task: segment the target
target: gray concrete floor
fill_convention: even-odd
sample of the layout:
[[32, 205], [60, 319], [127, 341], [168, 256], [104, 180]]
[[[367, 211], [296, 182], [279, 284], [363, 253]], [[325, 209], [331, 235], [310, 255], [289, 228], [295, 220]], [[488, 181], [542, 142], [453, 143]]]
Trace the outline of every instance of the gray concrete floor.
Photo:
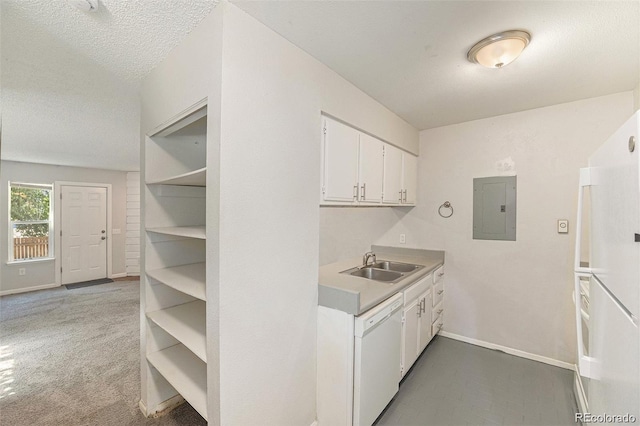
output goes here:
[[437, 335], [401, 383], [399, 392], [378, 420], [375, 426], [488, 425], [575, 425], [574, 414], [577, 410], [573, 394], [573, 371], [548, 365], [446, 338]]

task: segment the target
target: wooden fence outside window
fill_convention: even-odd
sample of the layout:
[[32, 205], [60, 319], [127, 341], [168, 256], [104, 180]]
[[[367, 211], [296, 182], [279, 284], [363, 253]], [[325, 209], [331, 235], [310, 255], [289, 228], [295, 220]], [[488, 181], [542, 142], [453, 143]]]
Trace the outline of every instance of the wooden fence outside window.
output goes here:
[[19, 260], [23, 259], [49, 257], [49, 237], [24, 237], [22, 238], [14, 238], [14, 253], [13, 260]]

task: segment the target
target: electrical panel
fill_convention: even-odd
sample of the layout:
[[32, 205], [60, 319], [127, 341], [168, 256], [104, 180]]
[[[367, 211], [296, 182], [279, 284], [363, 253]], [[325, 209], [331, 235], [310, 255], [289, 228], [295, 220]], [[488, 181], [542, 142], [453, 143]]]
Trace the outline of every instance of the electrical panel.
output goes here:
[[473, 239], [516, 241], [516, 176], [502, 176], [499, 177], [475, 178], [473, 182]]

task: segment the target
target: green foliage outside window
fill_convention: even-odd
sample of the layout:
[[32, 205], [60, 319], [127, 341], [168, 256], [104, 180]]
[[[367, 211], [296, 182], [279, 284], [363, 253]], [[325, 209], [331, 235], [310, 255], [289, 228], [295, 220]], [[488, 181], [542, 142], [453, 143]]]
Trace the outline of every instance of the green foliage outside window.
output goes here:
[[[29, 188], [17, 186], [11, 186], [11, 222], [19, 221], [23, 222], [36, 221], [49, 221], [50, 205], [50, 190], [35, 188]], [[41, 237], [48, 236], [49, 230], [49, 223], [34, 223], [32, 224], [14, 224], [14, 233], [18, 234], [23, 237]]]

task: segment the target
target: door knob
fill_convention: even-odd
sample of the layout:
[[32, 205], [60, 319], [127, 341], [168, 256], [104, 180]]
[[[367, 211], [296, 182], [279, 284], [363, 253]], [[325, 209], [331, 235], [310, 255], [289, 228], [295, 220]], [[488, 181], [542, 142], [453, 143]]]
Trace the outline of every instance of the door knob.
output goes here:
[[102, 236], [101, 239], [102, 240], [106, 240], [106, 236]]
[[104, 230], [102, 230], [101, 233], [103, 233], [103, 234], [107, 232]]

